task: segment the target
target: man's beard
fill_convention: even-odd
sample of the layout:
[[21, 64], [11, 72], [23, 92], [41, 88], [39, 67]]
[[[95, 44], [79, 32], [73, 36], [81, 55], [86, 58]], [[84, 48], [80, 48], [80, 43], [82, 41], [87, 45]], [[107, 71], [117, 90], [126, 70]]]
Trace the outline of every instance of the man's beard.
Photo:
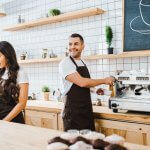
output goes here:
[[82, 52], [75, 51], [77, 52], [72, 51], [74, 52], [70, 52], [70, 56], [74, 58], [76, 58], [80, 57], [81, 53]]

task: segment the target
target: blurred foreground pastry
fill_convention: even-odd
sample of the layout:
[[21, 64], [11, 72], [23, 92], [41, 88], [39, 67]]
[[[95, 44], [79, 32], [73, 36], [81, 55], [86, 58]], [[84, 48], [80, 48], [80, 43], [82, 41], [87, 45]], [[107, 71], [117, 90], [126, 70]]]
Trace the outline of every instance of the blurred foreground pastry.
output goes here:
[[87, 139], [81, 136], [79, 136], [75, 138], [72, 142], [72, 144], [74, 144], [79, 141], [81, 141], [87, 144], [88, 144], [92, 143]]
[[70, 144], [70, 142], [66, 140], [61, 138], [62, 137], [55, 137], [51, 139], [48, 141], [48, 144], [53, 144], [51, 143], [59, 142], [65, 144], [69, 146]]
[[99, 139], [103, 140], [105, 137], [105, 135], [101, 133], [95, 132], [89, 132], [91, 133], [87, 133], [87, 134], [83, 136], [86, 138], [90, 140], [94, 140]]
[[125, 140], [123, 137], [119, 136], [120, 135], [112, 134], [114, 135], [108, 136], [103, 140], [112, 144], [116, 144], [123, 145]]
[[120, 145], [116, 144], [111, 144], [107, 146], [107, 148], [106, 146], [104, 150], [128, 150], [126, 148]]
[[61, 138], [67, 140], [71, 143], [76, 139], [79, 135], [75, 133], [62, 133], [64, 134], [60, 135]]
[[48, 150], [69, 150], [69, 147], [65, 144], [58, 142], [54, 142], [56, 143], [48, 144], [47, 149]]
[[95, 139], [97, 140], [93, 140], [92, 143], [94, 149], [99, 149], [104, 150], [105, 147], [109, 145], [109, 143], [100, 139]]
[[91, 145], [87, 144], [82, 141], [79, 141], [69, 147], [69, 150], [90, 150], [94, 147]]

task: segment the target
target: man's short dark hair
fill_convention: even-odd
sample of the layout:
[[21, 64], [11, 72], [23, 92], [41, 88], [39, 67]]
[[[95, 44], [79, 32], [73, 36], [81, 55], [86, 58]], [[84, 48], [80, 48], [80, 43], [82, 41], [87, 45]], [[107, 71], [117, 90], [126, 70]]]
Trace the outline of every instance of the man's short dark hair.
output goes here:
[[80, 34], [74, 33], [69, 37], [74, 38], [78, 37], [82, 43], [83, 44], [84, 43], [84, 39], [83, 38]]

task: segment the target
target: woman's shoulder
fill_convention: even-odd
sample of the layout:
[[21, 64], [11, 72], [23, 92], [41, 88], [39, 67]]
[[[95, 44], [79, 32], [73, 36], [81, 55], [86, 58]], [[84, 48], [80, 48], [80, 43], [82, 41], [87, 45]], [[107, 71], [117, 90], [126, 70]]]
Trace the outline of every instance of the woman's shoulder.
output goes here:
[[21, 83], [28, 83], [28, 76], [26, 70], [22, 67], [21, 66], [18, 72], [17, 82], [20, 84]]
[[20, 67], [18, 71], [18, 77], [19, 75], [23, 75], [27, 74], [27, 73], [23, 67]]

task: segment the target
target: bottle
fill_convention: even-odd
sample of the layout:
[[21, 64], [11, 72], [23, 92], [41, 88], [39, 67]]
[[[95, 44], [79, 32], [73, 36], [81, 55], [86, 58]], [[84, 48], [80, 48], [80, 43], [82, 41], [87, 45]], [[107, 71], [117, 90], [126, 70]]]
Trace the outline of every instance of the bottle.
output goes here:
[[35, 93], [32, 93], [32, 100], [36, 100], [36, 96]]
[[29, 53], [25, 52], [26, 59], [28, 59], [28, 54]]
[[48, 57], [48, 49], [43, 49], [42, 55], [42, 59], [43, 57], [44, 59]]
[[55, 55], [54, 53], [52, 49], [51, 51], [51, 55], [50, 53], [52, 59], [53, 57], [54, 59]]
[[[116, 96], [115, 91], [115, 85], [109, 85], [109, 90], [112, 91], [111, 96], [111, 97], [115, 97]], [[115, 83], [114, 82], [114, 84], [115, 84]]]
[[20, 25], [21, 21], [21, 15], [19, 15], [18, 18], [18, 22]]

